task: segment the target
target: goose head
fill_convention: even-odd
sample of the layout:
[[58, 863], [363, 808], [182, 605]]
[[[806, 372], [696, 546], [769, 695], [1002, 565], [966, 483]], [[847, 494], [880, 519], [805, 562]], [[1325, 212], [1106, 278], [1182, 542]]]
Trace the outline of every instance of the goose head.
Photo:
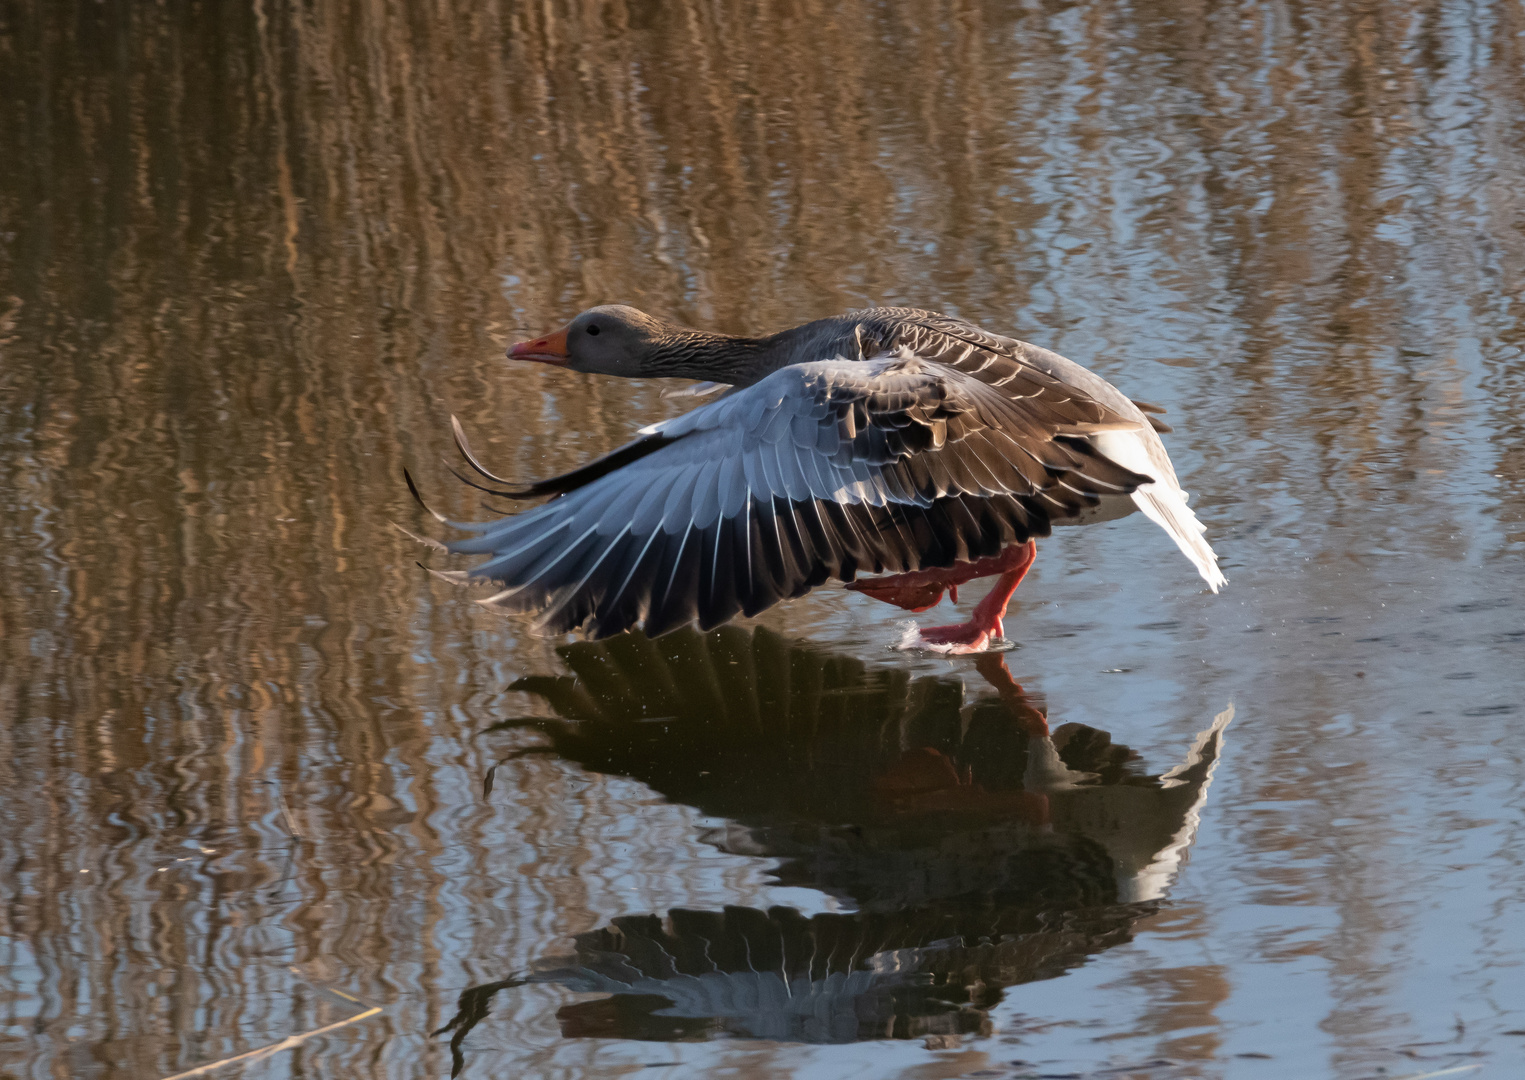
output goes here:
[[623, 305], [602, 305], [585, 310], [564, 327], [540, 338], [512, 345], [506, 355], [511, 359], [540, 362], [580, 372], [630, 377], [649, 375], [649, 361], [672, 335], [674, 329], [635, 308]]

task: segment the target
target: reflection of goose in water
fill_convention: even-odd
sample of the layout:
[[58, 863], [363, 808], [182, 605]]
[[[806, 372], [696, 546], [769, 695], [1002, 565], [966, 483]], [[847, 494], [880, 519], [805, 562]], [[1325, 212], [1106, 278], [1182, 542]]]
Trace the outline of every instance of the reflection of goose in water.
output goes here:
[[[831, 1041], [977, 1031], [1004, 987], [1061, 974], [1095, 952], [1127, 939], [1133, 921], [1155, 909], [1191, 840], [1232, 710], [1219, 715], [1176, 767], [1157, 777], [1142, 772], [1133, 753], [1096, 729], [1069, 723], [1051, 731], [1041, 707], [1012, 679], [999, 655], [979, 658], [978, 669], [996, 691], [967, 703], [960, 680], [869, 667], [857, 660], [790, 643], [766, 630], [722, 629], [707, 635], [684, 631], [655, 641], [634, 635], [559, 649], [571, 676], [527, 678], [514, 685], [549, 702], [558, 719], [520, 722], [541, 728], [559, 754], [592, 770], [635, 777], [671, 800], [729, 820], [704, 837], [727, 852], [778, 858], [780, 882], [820, 889], [856, 908], [855, 913], [806, 916], [783, 908], [626, 917], [577, 938], [575, 955], [548, 963], [535, 979], [614, 996], [566, 1007], [560, 1013], [564, 1034], [657, 1038], [689, 1037], [712, 1030], [776, 1039]], [[487, 999], [507, 982], [468, 990], [451, 1028], [459, 1039], [485, 1012]]]

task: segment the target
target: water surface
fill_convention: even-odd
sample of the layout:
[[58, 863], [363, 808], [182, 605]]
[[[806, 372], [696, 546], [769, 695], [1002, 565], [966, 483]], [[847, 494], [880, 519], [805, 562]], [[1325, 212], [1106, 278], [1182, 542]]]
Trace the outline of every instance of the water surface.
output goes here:
[[[1507, 2], [698, 4], [256, 2], [245, 5], [7, 4], [0, 18], [0, 867], [0, 1071], [20, 1077], [162, 1077], [355, 1015], [350, 997], [383, 1012], [248, 1068], [247, 1076], [914, 1077], [1080, 1073], [1150, 1077], [1394, 1077], [1471, 1064], [1502, 1078], [1524, 1067], [1525, 487], [1525, 8]], [[1231, 578], [1214, 598], [1161, 533], [1137, 516], [1047, 540], [1007, 624], [1022, 646], [1002, 667], [890, 654], [902, 613], [832, 588], [716, 635], [589, 645], [537, 639], [424, 574], [394, 522], [426, 528], [400, 479], [406, 465], [447, 514], [484, 513], [440, 465], [454, 412], [498, 473], [529, 478], [573, 467], [684, 405], [646, 386], [503, 362], [502, 346], [610, 300], [730, 332], [758, 332], [873, 302], [939, 307], [1065, 353], [1169, 411], [1168, 446]]]

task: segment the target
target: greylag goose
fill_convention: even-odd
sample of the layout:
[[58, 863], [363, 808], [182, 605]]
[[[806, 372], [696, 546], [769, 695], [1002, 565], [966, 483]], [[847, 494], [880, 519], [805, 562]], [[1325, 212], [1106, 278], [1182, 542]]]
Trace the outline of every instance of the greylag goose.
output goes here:
[[1094, 373], [1052, 352], [935, 312], [904, 308], [874, 308], [810, 322], [770, 336], [745, 338], [678, 327], [623, 305], [590, 308], [553, 334], [511, 346], [508, 357], [605, 375], [700, 379], [730, 387], [721, 398], [640, 430], [635, 441], [564, 475], [515, 488], [480, 465], [456, 423], [456, 439], [469, 465], [500, 488], [478, 487], [512, 499], [551, 497], [539, 507], [500, 520], [449, 524], [475, 535], [442, 546], [450, 552], [489, 556], [472, 570], [443, 575], [454, 581], [490, 580], [503, 588], [481, 603], [512, 612], [537, 612], [540, 633], [585, 630], [595, 640], [638, 626], [653, 637], [694, 622], [704, 630], [806, 593], [830, 580], [911, 611], [924, 611], [975, 577], [999, 577], [965, 624], [921, 629], [912, 646], [970, 654], [1001, 646], [1006, 606], [1052, 526], [1109, 520], [1139, 510], [1166, 531], [1215, 593], [1226, 580], [1179, 483], [1149, 412]]

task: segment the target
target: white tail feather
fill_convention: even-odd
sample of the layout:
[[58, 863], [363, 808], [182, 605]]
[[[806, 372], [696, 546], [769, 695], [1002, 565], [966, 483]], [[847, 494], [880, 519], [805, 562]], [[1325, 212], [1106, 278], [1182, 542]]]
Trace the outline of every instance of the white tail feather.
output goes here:
[[1145, 485], [1134, 492], [1131, 498], [1144, 514], [1166, 531], [1196, 568], [1214, 594], [1227, 582], [1219, 567], [1216, 554], [1204, 538], [1205, 528], [1186, 503], [1185, 493], [1157, 482]]
[[1213, 592], [1217, 593], [1227, 580], [1219, 568], [1216, 554], [1203, 537], [1205, 528], [1187, 504], [1187, 496], [1176, 481], [1161, 443], [1158, 450], [1165, 463], [1163, 468], [1152, 460], [1145, 438], [1159, 439], [1151, 430], [1129, 432], [1109, 431], [1096, 434], [1091, 441], [1102, 454], [1116, 463], [1141, 474], [1156, 477], [1156, 481], [1142, 486], [1132, 494], [1132, 500], [1142, 512], [1164, 530], [1193, 564]]

